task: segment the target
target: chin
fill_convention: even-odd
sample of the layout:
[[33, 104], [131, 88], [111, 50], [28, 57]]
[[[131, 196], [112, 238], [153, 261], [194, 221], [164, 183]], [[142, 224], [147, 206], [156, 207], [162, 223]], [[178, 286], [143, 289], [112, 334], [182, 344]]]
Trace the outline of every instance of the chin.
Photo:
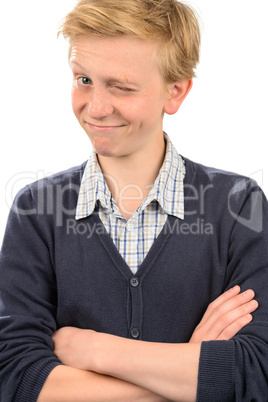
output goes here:
[[92, 142], [92, 144], [93, 148], [96, 153], [97, 154], [104, 157], [109, 157], [116, 156], [113, 150], [112, 144], [108, 141], [104, 140], [96, 140]]
[[129, 155], [129, 150], [126, 146], [122, 140], [113, 141], [111, 138], [105, 138], [95, 137], [95, 138], [91, 140], [94, 151], [100, 156], [105, 157], [112, 157], [116, 158], [125, 157]]
[[95, 151], [98, 156], [107, 157], [115, 157], [116, 155], [108, 150], [98, 150], [94, 148]]

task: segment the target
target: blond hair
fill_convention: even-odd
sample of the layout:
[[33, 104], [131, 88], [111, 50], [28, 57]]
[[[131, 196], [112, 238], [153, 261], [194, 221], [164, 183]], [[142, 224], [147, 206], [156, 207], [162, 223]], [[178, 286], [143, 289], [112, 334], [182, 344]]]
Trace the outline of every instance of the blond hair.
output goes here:
[[155, 40], [159, 41], [159, 45], [157, 57], [159, 65], [164, 77], [164, 79], [167, 83], [190, 79], [195, 76], [194, 70], [199, 60], [200, 34], [199, 26], [197, 18], [193, 10], [188, 6], [176, 0], [80, 0], [74, 8], [65, 18], [58, 32], [70, 41], [69, 57], [70, 56], [73, 44], [78, 35], [85, 35], [99, 37], [130, 36], [146, 40]]

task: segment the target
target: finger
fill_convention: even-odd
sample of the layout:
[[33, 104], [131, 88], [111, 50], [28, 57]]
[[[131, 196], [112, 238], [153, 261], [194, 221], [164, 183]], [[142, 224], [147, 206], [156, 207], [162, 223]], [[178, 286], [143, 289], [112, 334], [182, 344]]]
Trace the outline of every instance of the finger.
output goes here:
[[[230, 296], [230, 294], [225, 298], [220, 298], [216, 299], [216, 303], [211, 303], [208, 308], [208, 315], [204, 316], [205, 322], [208, 327], [212, 327], [218, 319], [226, 313], [231, 311], [249, 302], [253, 299], [255, 295], [252, 290], [248, 290], [244, 292], [239, 294], [232, 293], [234, 294]], [[221, 299], [221, 302], [217, 299]]]
[[251, 314], [258, 307], [258, 303], [254, 300], [253, 300], [234, 310], [228, 312], [224, 315], [219, 317], [212, 327], [208, 328], [207, 322], [202, 326], [197, 327], [192, 336], [189, 342], [199, 342], [209, 340], [228, 340], [232, 338], [239, 331], [252, 320]]
[[216, 308], [213, 312], [211, 316], [211, 319], [217, 319], [225, 314], [233, 311], [234, 310], [239, 309], [239, 307], [241, 307], [241, 311], [243, 311], [243, 307], [244, 305], [248, 306], [248, 303], [250, 303], [256, 294], [251, 290], [248, 290], [235, 296], [224, 302]]
[[224, 303], [240, 293], [240, 288], [239, 286], [235, 286], [222, 294], [212, 302], [209, 305], [200, 323], [201, 325], [202, 321], [206, 321], [213, 313], [216, 309]]
[[245, 315], [254, 311], [258, 306], [253, 304], [249, 305], [248, 304], [254, 296], [254, 292], [251, 290], [238, 294], [236, 294], [240, 287], [236, 287], [229, 291], [226, 292], [209, 305], [206, 313], [194, 333], [191, 339], [217, 339], [226, 328], [236, 320]]
[[234, 297], [234, 296], [239, 294], [241, 290], [239, 286], [237, 285], [232, 288], [226, 291], [217, 298], [211, 303], [211, 306], [213, 306], [213, 308], [216, 308], [223, 303], [230, 299]]
[[234, 331], [236, 328], [237, 323], [239, 328], [238, 328], [235, 333], [231, 332], [232, 337], [241, 329], [239, 324], [243, 321], [243, 317], [247, 317], [251, 313], [256, 310], [258, 306], [258, 302], [256, 300], [252, 300], [234, 309], [229, 311], [218, 318], [208, 332], [209, 336], [214, 338], [212, 339], [217, 339], [224, 331], [228, 331], [226, 333], [229, 337], [228, 329], [231, 325]]
[[235, 336], [241, 329], [251, 322], [253, 317], [252, 316], [251, 314], [247, 314], [234, 321], [234, 322], [224, 329], [224, 331], [218, 336], [217, 340], [229, 340]]

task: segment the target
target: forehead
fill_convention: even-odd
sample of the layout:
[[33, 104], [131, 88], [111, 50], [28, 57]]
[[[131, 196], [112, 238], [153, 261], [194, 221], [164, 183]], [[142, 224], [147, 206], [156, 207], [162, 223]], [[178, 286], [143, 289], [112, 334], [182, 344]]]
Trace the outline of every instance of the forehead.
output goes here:
[[158, 71], [158, 65], [156, 61], [156, 57], [159, 44], [154, 41], [146, 41], [141, 39], [129, 37], [111, 37], [99, 38], [82, 35], [76, 38], [73, 43], [70, 56], [70, 62], [71, 66], [78, 65], [91, 71], [99, 71], [127, 76], [130, 79], [135, 76], [148, 76]]

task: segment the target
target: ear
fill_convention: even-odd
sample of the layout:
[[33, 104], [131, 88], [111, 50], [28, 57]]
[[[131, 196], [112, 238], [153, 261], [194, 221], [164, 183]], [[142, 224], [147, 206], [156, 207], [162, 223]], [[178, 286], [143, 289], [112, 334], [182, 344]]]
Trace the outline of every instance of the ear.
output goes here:
[[175, 114], [178, 110], [191, 89], [193, 84], [192, 80], [185, 80], [187, 81], [176, 82], [168, 85], [168, 93], [167, 100], [164, 106], [164, 112], [170, 115]]

